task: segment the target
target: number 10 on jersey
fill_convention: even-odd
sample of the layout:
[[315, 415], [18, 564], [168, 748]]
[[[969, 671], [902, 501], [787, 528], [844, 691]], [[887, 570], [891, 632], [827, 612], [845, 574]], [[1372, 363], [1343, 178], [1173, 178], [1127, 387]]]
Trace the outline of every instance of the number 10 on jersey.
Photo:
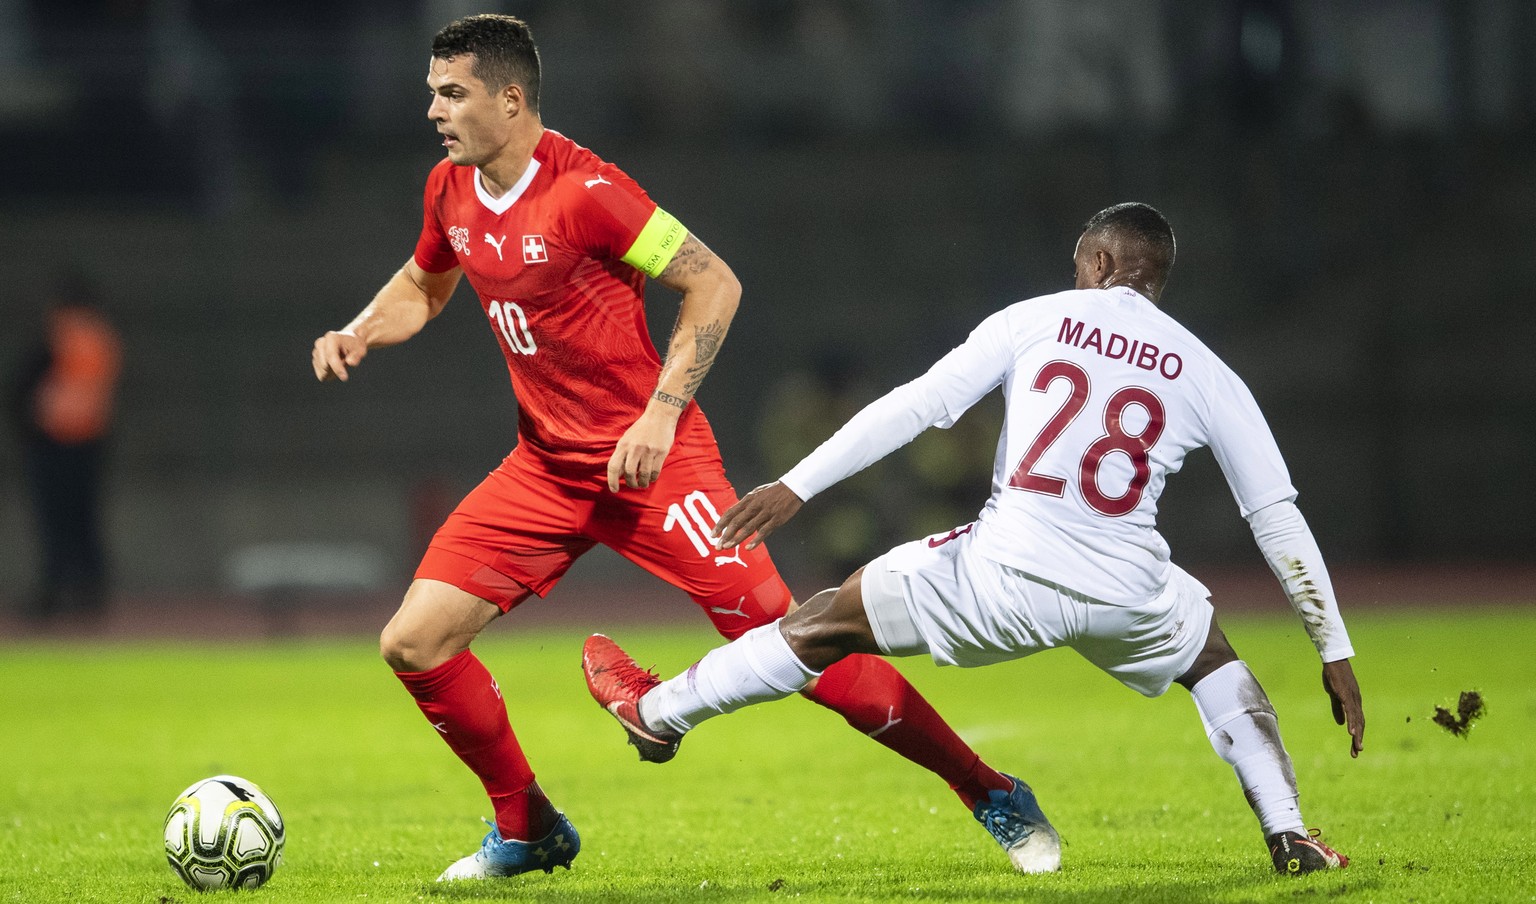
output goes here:
[[505, 339], [510, 350], [515, 354], [532, 355], [537, 351], [537, 346], [529, 329], [528, 322], [523, 310], [517, 302], [491, 300], [487, 306], [487, 314]]
[[714, 505], [704, 492], [696, 490], [684, 497], [683, 504], [672, 503], [668, 508], [663, 530], [669, 532], [676, 528], [681, 529], [702, 558], [717, 551], [709, 539], [719, 520], [719, 515]]

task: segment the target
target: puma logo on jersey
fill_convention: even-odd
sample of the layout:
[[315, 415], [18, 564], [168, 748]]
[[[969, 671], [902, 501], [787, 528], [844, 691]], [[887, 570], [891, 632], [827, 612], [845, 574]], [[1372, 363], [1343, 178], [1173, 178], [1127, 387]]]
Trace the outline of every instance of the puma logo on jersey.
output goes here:
[[714, 563], [717, 567], [725, 565], [733, 562], [745, 568], [749, 566], [741, 558], [741, 547], [738, 545], [735, 549], [735, 554], [730, 556], [718, 555], [714, 556]]
[[902, 719], [894, 716], [894, 705], [888, 708], [888, 714], [886, 723], [882, 726], [872, 731], [866, 733], [868, 737], [875, 738], [889, 729], [901, 723]]
[[504, 260], [502, 253], [502, 246], [505, 240], [505, 234], [503, 234], [499, 240], [495, 238], [487, 232], [484, 236], [484, 241], [494, 247], [498, 255], [498, 260]]
[[613, 185], [607, 180], [603, 176], [599, 175], [596, 178], [584, 181], [584, 186], [589, 189], [599, 184]]
[[726, 615], [733, 615], [745, 618], [749, 616], [744, 609], [744, 605], [745, 595], [738, 600], [737, 608], [728, 608], [721, 606], [711, 606], [708, 610], [712, 613]]

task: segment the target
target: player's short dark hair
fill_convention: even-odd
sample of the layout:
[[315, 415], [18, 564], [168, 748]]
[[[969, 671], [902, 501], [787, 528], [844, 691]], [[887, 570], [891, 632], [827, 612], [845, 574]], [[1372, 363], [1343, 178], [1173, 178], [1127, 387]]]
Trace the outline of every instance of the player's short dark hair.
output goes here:
[[1083, 237], [1098, 237], [1107, 243], [1113, 242], [1121, 247], [1125, 253], [1142, 259], [1159, 274], [1158, 285], [1164, 284], [1172, 268], [1176, 254], [1176, 242], [1172, 228], [1164, 216], [1150, 205], [1138, 202], [1125, 202], [1102, 210], [1089, 219], [1084, 227]]
[[494, 93], [514, 82], [522, 87], [530, 107], [536, 113], [539, 108], [540, 62], [538, 51], [527, 23], [512, 16], [495, 14], [477, 14], [455, 20], [439, 31], [432, 41], [431, 50], [433, 58], [450, 59], [466, 54], [475, 56], [470, 73], [482, 81]]

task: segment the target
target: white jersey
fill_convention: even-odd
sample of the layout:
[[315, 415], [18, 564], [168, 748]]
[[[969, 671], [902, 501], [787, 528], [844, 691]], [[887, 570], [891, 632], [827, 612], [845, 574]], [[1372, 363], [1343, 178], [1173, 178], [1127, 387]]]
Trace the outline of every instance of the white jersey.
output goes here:
[[1197, 338], [1132, 288], [1073, 290], [1018, 302], [992, 315], [925, 374], [865, 409], [782, 479], [803, 500], [869, 465], [931, 426], [947, 427], [1000, 383], [1005, 392], [1006, 416], [996, 455], [991, 496], [978, 517], [976, 553], [1097, 600], [1126, 606], [1143, 604], [1162, 592], [1172, 573], [1168, 546], [1156, 529], [1157, 502], [1168, 476], [1178, 471], [1190, 450], [1210, 446], [1244, 515], [1297, 496], [1273, 436], [1245, 383]]

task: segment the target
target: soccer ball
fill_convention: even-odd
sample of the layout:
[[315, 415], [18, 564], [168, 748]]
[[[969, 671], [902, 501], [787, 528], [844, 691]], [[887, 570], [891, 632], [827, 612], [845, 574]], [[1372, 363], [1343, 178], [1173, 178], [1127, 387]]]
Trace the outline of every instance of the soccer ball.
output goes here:
[[283, 819], [272, 801], [253, 783], [232, 775], [217, 775], [192, 784], [175, 799], [166, 818], [164, 828], [165, 850], [171, 869], [193, 889], [254, 888], [266, 882], [281, 863], [285, 834]]

